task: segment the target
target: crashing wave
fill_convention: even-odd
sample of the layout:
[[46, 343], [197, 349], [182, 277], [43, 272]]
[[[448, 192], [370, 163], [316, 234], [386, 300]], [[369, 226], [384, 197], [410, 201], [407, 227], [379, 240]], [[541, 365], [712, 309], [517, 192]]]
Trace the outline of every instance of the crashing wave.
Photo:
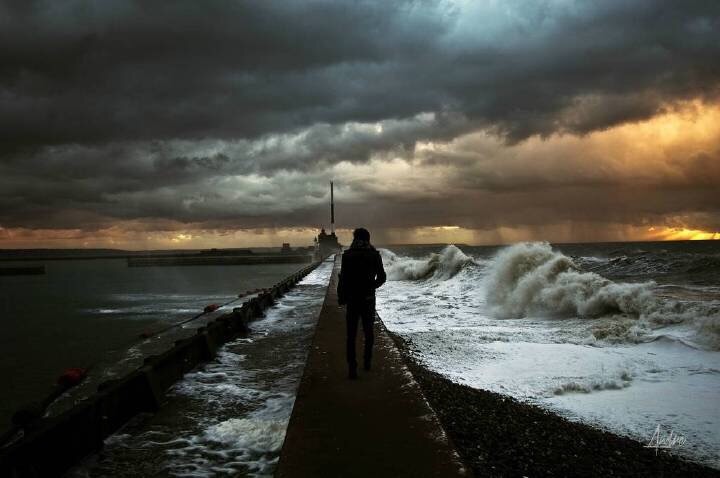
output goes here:
[[531, 314], [545, 314], [588, 317], [597, 317], [614, 313], [639, 315], [654, 303], [655, 299], [651, 289], [653, 283], [627, 284], [617, 284], [593, 272], [581, 272], [570, 258], [558, 252], [553, 251], [548, 243], [520, 243], [503, 250], [497, 255], [490, 269], [487, 281], [487, 302], [494, 307], [497, 315], [507, 318], [516, 318]]
[[610, 277], [669, 277], [675, 276], [684, 277], [691, 275], [694, 283], [712, 285], [716, 284], [720, 278], [720, 254], [714, 253], [705, 253], [669, 252], [661, 250], [653, 252], [641, 251], [615, 251], [608, 257], [581, 256], [576, 258], [577, 263], [585, 270], [595, 272]]
[[[591, 318], [619, 316], [634, 319], [639, 319], [651, 329], [681, 324], [692, 325], [695, 332], [695, 340], [704, 346], [716, 349], [720, 348], [720, 311], [711, 306], [660, 300], [653, 292], [654, 283], [617, 283], [607, 279], [596, 273], [581, 271], [571, 258], [553, 250], [548, 243], [520, 243], [504, 249], [498, 253], [489, 269], [485, 284], [487, 302], [492, 308], [494, 315], [501, 318], [520, 318], [530, 315], [560, 317], [572, 317]], [[644, 332], [638, 328], [625, 326], [604, 331], [598, 334], [597, 339], [616, 339], [625, 334], [627, 339], [637, 341], [636, 335]]]
[[385, 269], [389, 280], [420, 280], [432, 278], [439, 280], [445, 280], [453, 277], [468, 264], [473, 263], [473, 259], [465, 254], [457, 247], [449, 244], [438, 253], [431, 253], [427, 259], [416, 259], [399, 256], [386, 249], [380, 249]]

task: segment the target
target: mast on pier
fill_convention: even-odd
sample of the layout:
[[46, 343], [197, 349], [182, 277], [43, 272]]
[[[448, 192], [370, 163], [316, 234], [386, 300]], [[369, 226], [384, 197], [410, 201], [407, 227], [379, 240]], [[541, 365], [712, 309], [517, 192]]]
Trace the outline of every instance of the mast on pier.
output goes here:
[[331, 188], [331, 196], [330, 194], [331, 204], [330, 206], [331, 210], [331, 233], [333, 234], [335, 233], [334, 220], [334, 186], [333, 181], [330, 182]]
[[332, 180], [330, 183], [331, 188], [330, 195], [330, 226], [331, 226], [329, 235], [326, 233], [324, 227], [320, 232], [317, 238], [318, 249], [318, 253], [321, 258], [327, 257], [327, 256], [340, 250], [341, 246], [338, 241], [335, 231], [334, 210], [334, 184]]

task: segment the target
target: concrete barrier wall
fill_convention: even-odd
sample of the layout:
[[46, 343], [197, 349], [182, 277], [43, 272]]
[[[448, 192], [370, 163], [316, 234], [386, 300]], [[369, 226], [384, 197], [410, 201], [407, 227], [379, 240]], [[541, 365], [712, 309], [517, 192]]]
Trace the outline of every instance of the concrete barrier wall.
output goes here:
[[161, 354], [147, 357], [143, 366], [120, 379], [103, 382], [99, 385], [97, 393], [66, 412], [54, 417], [41, 419], [25, 429], [23, 438], [0, 450], [0, 477], [23, 477], [58, 476], [86, 456], [101, 449], [105, 438], [116, 431], [138, 413], [156, 411], [162, 404], [169, 387], [198, 365], [215, 357], [218, 348], [224, 343], [238, 336], [248, 332], [248, 323], [264, 316], [264, 311], [286, 292], [320, 264], [315, 263], [293, 274], [269, 289], [197, 330], [196, 335], [177, 341], [171, 349]]
[[35, 266], [13, 267], [0, 267], [0, 276], [32, 275], [43, 275], [46, 273], [45, 266], [43, 265], [41, 266]]
[[164, 257], [160, 256], [150, 257], [132, 257], [127, 259], [127, 266], [132, 267], [180, 266], [221, 265], [241, 265], [264, 264], [299, 263], [308, 263], [312, 261], [312, 256], [309, 254], [277, 254], [275, 255], [220, 256], [186, 256]]

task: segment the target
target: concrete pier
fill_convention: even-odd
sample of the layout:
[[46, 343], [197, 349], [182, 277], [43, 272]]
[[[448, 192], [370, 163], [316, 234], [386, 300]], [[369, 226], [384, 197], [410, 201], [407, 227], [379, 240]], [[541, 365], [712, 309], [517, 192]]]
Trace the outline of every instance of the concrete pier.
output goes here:
[[276, 475], [283, 478], [331, 476], [354, 477], [468, 477], [471, 473], [465, 469], [417, 384], [403, 362], [402, 357], [380, 322], [376, 322], [376, 343], [372, 372], [360, 372], [359, 380], [348, 380], [345, 358], [345, 326], [344, 311], [337, 303], [336, 287], [340, 261], [338, 260], [332, 275], [284, 442]]

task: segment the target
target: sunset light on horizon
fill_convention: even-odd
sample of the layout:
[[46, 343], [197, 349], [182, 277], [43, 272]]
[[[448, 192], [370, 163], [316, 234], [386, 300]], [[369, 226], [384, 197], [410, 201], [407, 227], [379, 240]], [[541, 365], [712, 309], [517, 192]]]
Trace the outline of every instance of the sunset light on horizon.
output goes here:
[[[146, 249], [309, 245], [320, 228], [329, 226], [329, 181], [335, 181], [336, 222], [343, 232], [364, 225], [378, 242], [495, 244], [529, 240], [558, 242], [717, 239], [720, 224], [720, 75], [715, 67], [720, 41], [705, 8], [639, 2], [550, 2], [545, 6], [520, 2], [460, 2], [323, 4], [323, 20], [296, 21], [315, 3], [241, 2], [220, 8], [168, 6], [161, 15], [131, 3], [94, 4], [86, 9], [57, 8], [53, 17], [43, 9], [4, 7], [4, 41], [21, 53], [0, 52], [0, 248], [58, 247]], [[268, 14], [274, 19], [275, 43], [265, 43], [268, 33], [249, 19]]]

